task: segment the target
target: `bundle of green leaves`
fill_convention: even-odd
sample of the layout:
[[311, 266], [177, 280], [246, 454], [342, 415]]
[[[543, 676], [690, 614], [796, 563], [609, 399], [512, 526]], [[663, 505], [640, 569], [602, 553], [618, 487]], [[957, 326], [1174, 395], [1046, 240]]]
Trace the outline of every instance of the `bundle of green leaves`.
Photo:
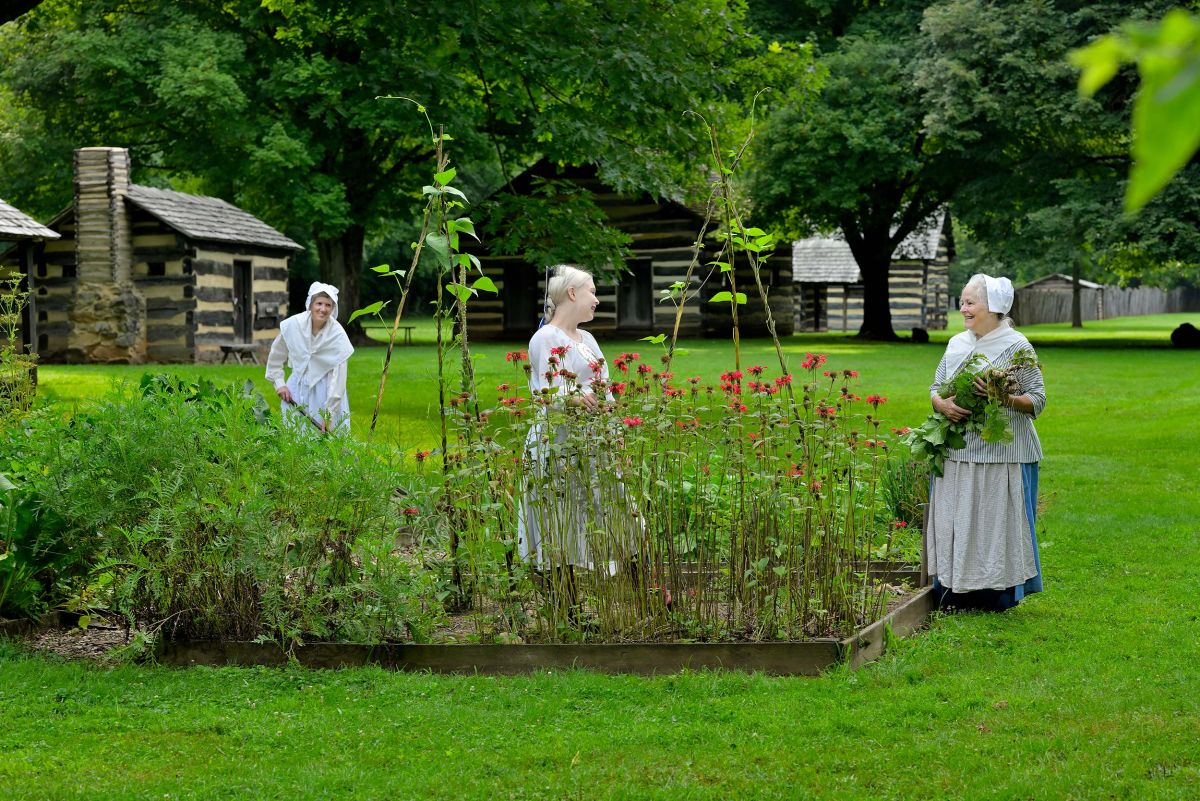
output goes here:
[[[931, 413], [921, 425], [910, 430], [902, 440], [911, 448], [915, 459], [927, 462], [935, 476], [943, 476], [945, 460], [951, 450], [965, 447], [967, 432], [976, 432], [986, 443], [1012, 442], [1013, 434], [1003, 410], [1003, 399], [1020, 391], [1015, 373], [1020, 369], [1038, 365], [1032, 350], [1024, 349], [1015, 354], [1010, 364], [1003, 368], [992, 368], [984, 354], [975, 354], [963, 364], [956, 374], [939, 387], [938, 394], [943, 398], [954, 398], [954, 403], [971, 413], [960, 421], [953, 421], [938, 412]], [[984, 378], [985, 390], [981, 392], [976, 389], [976, 378]]]

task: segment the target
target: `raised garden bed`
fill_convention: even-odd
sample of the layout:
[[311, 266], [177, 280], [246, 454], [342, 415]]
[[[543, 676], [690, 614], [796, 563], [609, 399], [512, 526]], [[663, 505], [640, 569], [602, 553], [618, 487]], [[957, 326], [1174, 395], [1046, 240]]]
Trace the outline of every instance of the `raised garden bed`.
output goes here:
[[796, 642], [724, 643], [519, 644], [386, 644], [376, 645], [317, 643], [300, 646], [286, 654], [278, 645], [241, 642], [164, 642], [156, 657], [161, 663], [174, 666], [217, 665], [282, 666], [292, 661], [304, 667], [322, 669], [376, 665], [391, 670], [511, 675], [549, 669], [584, 668], [608, 673], [665, 674], [687, 669], [716, 668], [761, 672], [777, 675], [816, 675], [842, 661], [856, 667], [883, 654], [889, 635], [903, 637], [924, 626], [935, 606], [930, 588], [921, 588], [908, 596], [886, 616], [844, 639], [823, 638]]

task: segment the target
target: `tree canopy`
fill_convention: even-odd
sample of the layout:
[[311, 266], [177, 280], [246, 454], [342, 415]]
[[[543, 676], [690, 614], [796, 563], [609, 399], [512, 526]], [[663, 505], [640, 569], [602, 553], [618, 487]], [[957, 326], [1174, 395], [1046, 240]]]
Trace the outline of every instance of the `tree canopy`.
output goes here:
[[863, 273], [865, 304], [862, 336], [878, 338], [894, 337], [887, 302], [887, 271], [893, 249], [928, 210], [946, 202], [996, 270], [1011, 271], [1014, 264], [1044, 272], [1085, 261], [1111, 273], [1151, 272], [1151, 266], [1191, 257], [1198, 216], [1193, 193], [1183, 184], [1137, 222], [1122, 217], [1119, 203], [1129, 159], [1128, 119], [1135, 85], [1124, 73], [1094, 97], [1079, 96], [1068, 53], [1124, 21], [1132, 11], [1153, 15], [1171, 5], [1161, 1], [1132, 6], [1121, 2], [990, 3], [983, 0], [942, 0], [920, 3], [858, 4], [814, 1], [799, 4], [807, 9], [806, 27], [793, 25], [790, 33], [822, 43], [818, 61], [830, 69], [825, 91], [809, 106], [777, 110], [764, 135], [768, 144], [759, 163], [756, 197], [764, 210], [789, 231], [840, 230], [850, 245]]
[[196, 0], [48, 0], [0, 32], [0, 88], [10, 102], [0, 118], [0, 186], [28, 209], [50, 214], [69, 199], [71, 149], [86, 144], [116, 144], [132, 148], [135, 167], [189, 188], [227, 197], [284, 229], [306, 231], [319, 253], [323, 278], [341, 285], [347, 308], [356, 305], [364, 239], [393, 220], [412, 218], [432, 150], [428, 129], [411, 105], [376, 97], [399, 94], [418, 100], [454, 138], [452, 155], [502, 182], [541, 155], [560, 162], [597, 164], [606, 182], [667, 195], [681, 192], [703, 134], [681, 117], [686, 109], [716, 110], [745, 89], [733, 85], [758, 58], [796, 59], [796, 50], [769, 53], [746, 27], [740, 4], [718, 0], [662, 3], [655, 0], [473, 0], [449, 15], [444, 3], [390, 0], [238, 0], [217, 4]]

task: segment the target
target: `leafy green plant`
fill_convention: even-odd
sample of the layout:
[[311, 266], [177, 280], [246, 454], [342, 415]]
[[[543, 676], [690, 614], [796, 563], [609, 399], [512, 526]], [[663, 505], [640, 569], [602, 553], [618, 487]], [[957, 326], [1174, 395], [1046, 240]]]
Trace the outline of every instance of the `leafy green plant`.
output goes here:
[[22, 288], [23, 275], [19, 273], [10, 273], [0, 278], [0, 426], [10, 426], [28, 413], [32, 406], [36, 390], [35, 378], [36, 354], [26, 352], [22, 347], [19, 328], [22, 313], [27, 303], [27, 294]]
[[[935, 475], [943, 475], [944, 463], [950, 451], [965, 447], [967, 432], [975, 432], [987, 443], [1010, 442], [1013, 436], [1002, 402], [1004, 398], [1018, 390], [1014, 373], [1021, 368], [1038, 365], [1032, 351], [1022, 350], [1016, 353], [1008, 366], [997, 369], [991, 368], [982, 354], [974, 354], [937, 391], [942, 398], [954, 398], [956, 404], [971, 414], [959, 421], [953, 421], [938, 412], [931, 413], [921, 425], [910, 430], [903, 438], [915, 458], [927, 462]], [[980, 377], [984, 380], [986, 389], [982, 394], [976, 392], [975, 383]]]

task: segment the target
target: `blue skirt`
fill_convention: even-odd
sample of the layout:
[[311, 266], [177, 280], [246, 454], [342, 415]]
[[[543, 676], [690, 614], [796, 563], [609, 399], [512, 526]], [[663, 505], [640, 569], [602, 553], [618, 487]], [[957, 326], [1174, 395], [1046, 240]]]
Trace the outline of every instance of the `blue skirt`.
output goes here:
[[934, 577], [932, 586], [939, 608], [967, 610], [1002, 611], [1014, 607], [1027, 595], [1043, 591], [1043, 586], [1036, 530], [1036, 513], [1039, 466], [1036, 462], [1021, 464], [1021, 470], [1026, 516], [1028, 520], [1037, 574], [1019, 585], [1000, 590], [984, 589], [961, 593], [955, 592], [944, 586]]

